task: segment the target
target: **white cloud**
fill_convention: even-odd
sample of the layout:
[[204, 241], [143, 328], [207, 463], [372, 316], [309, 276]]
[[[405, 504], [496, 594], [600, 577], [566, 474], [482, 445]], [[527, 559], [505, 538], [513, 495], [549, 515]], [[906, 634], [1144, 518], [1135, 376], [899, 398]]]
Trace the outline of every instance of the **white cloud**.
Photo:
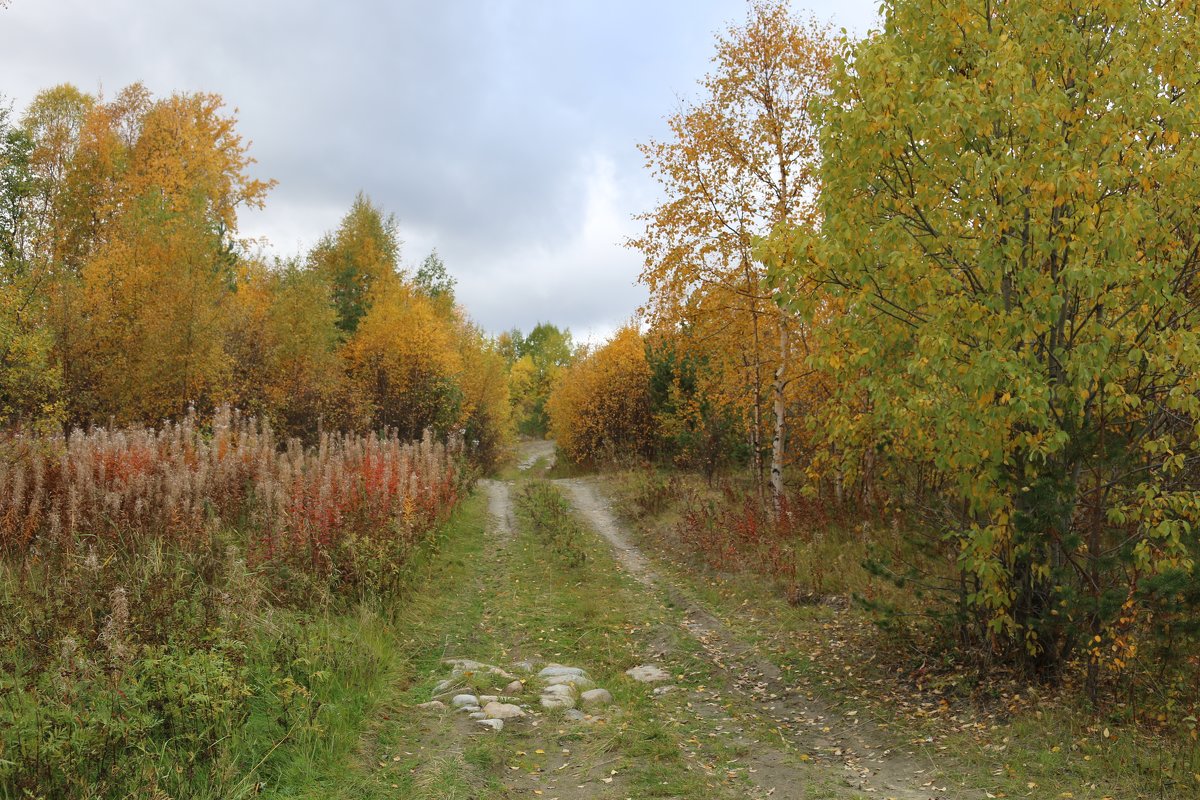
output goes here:
[[459, 279], [459, 299], [485, 327], [495, 332], [514, 326], [527, 330], [541, 320], [570, 325], [579, 339], [608, 335], [645, 300], [644, 290], [636, 284], [641, 266], [640, 255], [622, 245], [637, 229], [628, 212], [641, 198], [619, 180], [613, 158], [593, 152], [581, 158], [571, 182], [582, 199], [580, 213], [572, 222], [565, 237], [549, 237], [485, 255], [477, 262], [456, 265], [448, 251], [447, 263]]
[[[341, 4], [312, 0], [207, 0], [204, 4], [146, 0], [14, 0], [0, 12], [0, 91], [21, 111], [40, 90], [64, 81], [112, 95], [132, 81], [143, 80], [159, 95], [177, 91], [215, 91], [240, 110], [238, 131], [253, 143], [254, 175], [280, 180], [263, 210], [243, 213], [243, 234], [270, 238], [272, 252], [286, 257], [304, 251], [337, 224], [360, 189], [399, 220], [405, 263], [416, 264], [435, 246], [458, 281], [460, 299], [479, 323], [492, 332], [547, 321], [571, 328], [578, 338], [603, 337], [629, 318], [645, 298], [635, 283], [641, 259], [620, 243], [638, 228], [629, 216], [652, 206], [655, 189], [634, 143], [665, 134], [663, 120], [709, 67], [714, 33], [746, 15], [746, 0], [460, 0], [438, 4], [417, 0], [358, 0]], [[874, 16], [875, 0], [802, 0], [814, 13], [861, 31]]]

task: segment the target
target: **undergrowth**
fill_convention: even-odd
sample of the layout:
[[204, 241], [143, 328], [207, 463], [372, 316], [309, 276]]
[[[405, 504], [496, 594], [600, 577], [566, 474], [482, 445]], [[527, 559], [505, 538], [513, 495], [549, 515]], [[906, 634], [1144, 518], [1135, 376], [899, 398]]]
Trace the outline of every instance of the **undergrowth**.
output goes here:
[[[677, 565], [677, 574], [689, 576], [708, 602], [737, 618], [740, 630], [760, 647], [769, 647], [783, 666], [833, 702], [872, 696], [879, 716], [942, 751], [958, 753], [979, 787], [997, 796], [1067, 797], [1184, 797], [1200, 792], [1200, 750], [1195, 713], [1196, 683], [1181, 688], [1178, 675], [1128, 671], [1108, 677], [1107, 704], [1092, 703], [1077, 664], [1059, 683], [1047, 684], [993, 664], [984, 671], [977, 662], [962, 657], [940, 614], [930, 612], [927, 588], [888, 566], [917, 564], [926, 576], [943, 569], [948, 556], [935, 546], [918, 551], [897, 520], [881, 520], [806, 501], [786, 505], [782, 519], [776, 520], [747, 485], [732, 479], [710, 486], [699, 477], [680, 472], [621, 473], [616, 483], [623, 510], [643, 532], [644, 540]], [[1200, 662], [1195, 651], [1180, 657], [1194, 669]]]
[[351, 725], [387, 661], [379, 618], [405, 590], [411, 565], [451, 513], [463, 491], [467, 473], [452, 449], [430, 439], [409, 445], [393, 437], [324, 437], [315, 449], [276, 442], [269, 430], [224, 412], [207, 426], [192, 419], [160, 429], [98, 430], [58, 436], [10, 436], [4, 440], [0, 488], [0, 766], [0, 798], [240, 797], [305, 780], [286, 773], [295, 753], [321, 754], [340, 738], [330, 732]]

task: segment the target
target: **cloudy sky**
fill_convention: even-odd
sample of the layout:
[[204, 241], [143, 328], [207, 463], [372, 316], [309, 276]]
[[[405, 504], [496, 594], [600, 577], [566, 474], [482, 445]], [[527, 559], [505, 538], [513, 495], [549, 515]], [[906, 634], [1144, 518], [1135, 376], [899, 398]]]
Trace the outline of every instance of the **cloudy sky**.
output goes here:
[[[715, 34], [746, 16], [745, 0], [179, 0], [10, 0], [0, 11], [0, 93], [19, 113], [40, 89], [66, 81], [106, 96], [139, 79], [157, 94], [201, 90], [219, 93], [238, 112], [240, 133], [251, 142], [258, 176], [279, 180], [264, 209], [243, 214], [242, 232], [268, 240], [270, 251], [283, 256], [301, 252], [337, 223], [359, 189], [399, 218], [405, 263], [415, 266], [435, 246], [458, 281], [458, 297], [477, 321], [492, 332], [549, 321], [570, 327], [580, 339], [604, 335], [633, 314], [645, 295], [636, 284], [641, 258], [620, 243], [639, 230], [631, 215], [654, 206], [658, 192], [634, 145], [665, 133], [664, 118], [695, 93], [695, 82], [708, 70]], [[792, 0], [796, 9], [860, 34], [873, 24], [878, 0]]]

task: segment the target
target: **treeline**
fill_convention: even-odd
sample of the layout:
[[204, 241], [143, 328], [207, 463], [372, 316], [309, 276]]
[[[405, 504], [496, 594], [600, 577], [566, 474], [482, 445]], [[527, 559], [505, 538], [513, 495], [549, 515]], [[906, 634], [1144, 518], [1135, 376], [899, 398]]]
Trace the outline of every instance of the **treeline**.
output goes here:
[[20, 114], [0, 112], [0, 425], [72, 428], [97, 424], [155, 423], [230, 404], [271, 424], [283, 434], [314, 441], [319, 429], [356, 431], [391, 428], [404, 440], [459, 431], [483, 462], [492, 460], [508, 434], [510, 418], [504, 358], [454, 303], [453, 281], [435, 251], [413, 272], [402, 269], [396, 221], [360, 194], [338, 226], [302, 257], [270, 261], [238, 235], [238, 210], [263, 205], [272, 183], [252, 177], [249, 151], [217, 95], [196, 93], [156, 98], [142, 85], [132, 85], [107, 102], [65, 85], [44, 91]]
[[505, 358], [508, 367], [509, 391], [517, 431], [525, 436], [544, 437], [550, 428], [546, 404], [555, 384], [566, 367], [575, 359], [577, 350], [569, 330], [559, 328], [551, 323], [541, 322], [524, 335], [517, 327], [502, 333], [496, 339], [497, 348]]
[[748, 465], [776, 517], [789, 513], [795, 494], [815, 497], [908, 531], [917, 559], [882, 555], [871, 567], [923, 595], [917, 614], [935, 622], [941, 640], [982, 668], [1011, 664], [1039, 677], [1085, 676], [1091, 690], [1145, 677], [1168, 708], [1194, 709], [1200, 583], [1193, 568], [1200, 553], [1200, 99], [1194, 91], [1200, 72], [1187, 48], [1200, 38], [1200, 14], [1191, 2], [885, 2], [881, 29], [858, 41], [839, 41], [822, 27], [794, 19], [783, 2], [752, 2], [748, 22], [719, 37], [714, 73], [701, 82], [702, 98], [670, 119], [670, 137], [643, 148], [667, 199], [644, 218], [646, 232], [632, 243], [645, 254], [646, 334], [628, 329], [574, 367], [550, 402], [552, 426], [575, 459], [659, 456], [710, 470], [724, 461]]
[[339, 224], [304, 255], [270, 262], [238, 234], [238, 211], [263, 204], [271, 184], [251, 177], [248, 150], [214, 94], [178, 94], [158, 99], [136, 84], [106, 102], [64, 85], [41, 93], [21, 116], [0, 112], [0, 631], [5, 724], [0, 727], [0, 794], [40, 797], [230, 796], [294, 784], [290, 761], [329, 745], [330, 727], [355, 729], [366, 707], [344, 699], [371, 695], [387, 664], [371, 642], [375, 609], [389, 609], [410, 585], [412, 564], [458, 506], [476, 472], [464, 465], [464, 450], [486, 468], [512, 434], [505, 355], [455, 305], [453, 281], [435, 251], [414, 270], [403, 269], [396, 222], [360, 194]]

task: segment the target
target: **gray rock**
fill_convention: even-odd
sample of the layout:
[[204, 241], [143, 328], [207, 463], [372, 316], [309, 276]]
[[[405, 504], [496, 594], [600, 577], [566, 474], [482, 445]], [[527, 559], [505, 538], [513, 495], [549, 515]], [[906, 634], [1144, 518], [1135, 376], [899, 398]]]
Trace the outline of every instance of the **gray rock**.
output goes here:
[[675, 691], [678, 687], [674, 685], [666, 685], [657, 687], [653, 690], [653, 694], [656, 696], [664, 695]]
[[469, 714], [481, 711], [481, 707], [478, 705], [467, 705], [459, 708], [458, 710]]
[[490, 718], [477, 720], [478, 724], [489, 728], [495, 731], [501, 731], [504, 726], [504, 721], [501, 719], [493, 719]]
[[505, 720], [510, 719], [524, 717], [525, 713], [521, 708], [516, 705], [496, 702], [490, 702], [483, 707], [483, 712], [488, 718]]
[[509, 679], [515, 678], [510, 673], [496, 666], [469, 659], [447, 659], [442, 662], [453, 666], [452, 677], [474, 674], [493, 674]]
[[545, 708], [550, 710], [559, 709], [570, 709], [574, 707], [575, 703], [574, 699], [570, 696], [550, 695], [543, 695], [540, 699], [541, 705]]
[[555, 684], [545, 688], [542, 693], [542, 697], [550, 696], [554, 696], [574, 698], [576, 695], [576, 690], [571, 684]]
[[453, 697], [450, 704], [458, 709], [465, 706], [478, 706], [479, 702], [478, 698], [472, 694], [458, 694]]
[[546, 686], [561, 685], [571, 685], [579, 689], [585, 689], [594, 687], [595, 683], [590, 678], [583, 675], [557, 675], [542, 679]]
[[572, 708], [566, 711], [563, 716], [567, 719], [574, 721], [584, 721], [587, 715], [586, 715], [580, 710]]
[[583, 692], [580, 698], [581, 704], [585, 707], [600, 706], [609, 704], [613, 702], [613, 698], [610, 692], [602, 688], [597, 688]]
[[436, 685], [433, 689], [433, 694], [436, 695], [443, 693], [455, 685], [458, 681], [450, 680], [443, 680]]
[[524, 684], [519, 680], [514, 680], [505, 687], [504, 692], [508, 695], [513, 696], [521, 694], [524, 690]]
[[471, 712], [468, 716], [472, 719], [477, 720], [481, 720], [487, 718], [485, 712], [481, 710], [482, 711]]
[[494, 695], [480, 695], [478, 699], [481, 706], [485, 706], [490, 703], [497, 702], [499, 698]]
[[562, 676], [575, 677], [586, 677], [586, 673], [583, 669], [555, 664], [549, 664], [538, 673], [538, 677], [542, 679]]
[[636, 681], [646, 683], [650, 683], [671, 680], [671, 675], [659, 667], [654, 665], [642, 665], [627, 670], [625, 673]]
[[415, 707], [423, 710], [443, 710], [446, 708], [445, 704], [438, 700], [435, 700], [419, 704]]

